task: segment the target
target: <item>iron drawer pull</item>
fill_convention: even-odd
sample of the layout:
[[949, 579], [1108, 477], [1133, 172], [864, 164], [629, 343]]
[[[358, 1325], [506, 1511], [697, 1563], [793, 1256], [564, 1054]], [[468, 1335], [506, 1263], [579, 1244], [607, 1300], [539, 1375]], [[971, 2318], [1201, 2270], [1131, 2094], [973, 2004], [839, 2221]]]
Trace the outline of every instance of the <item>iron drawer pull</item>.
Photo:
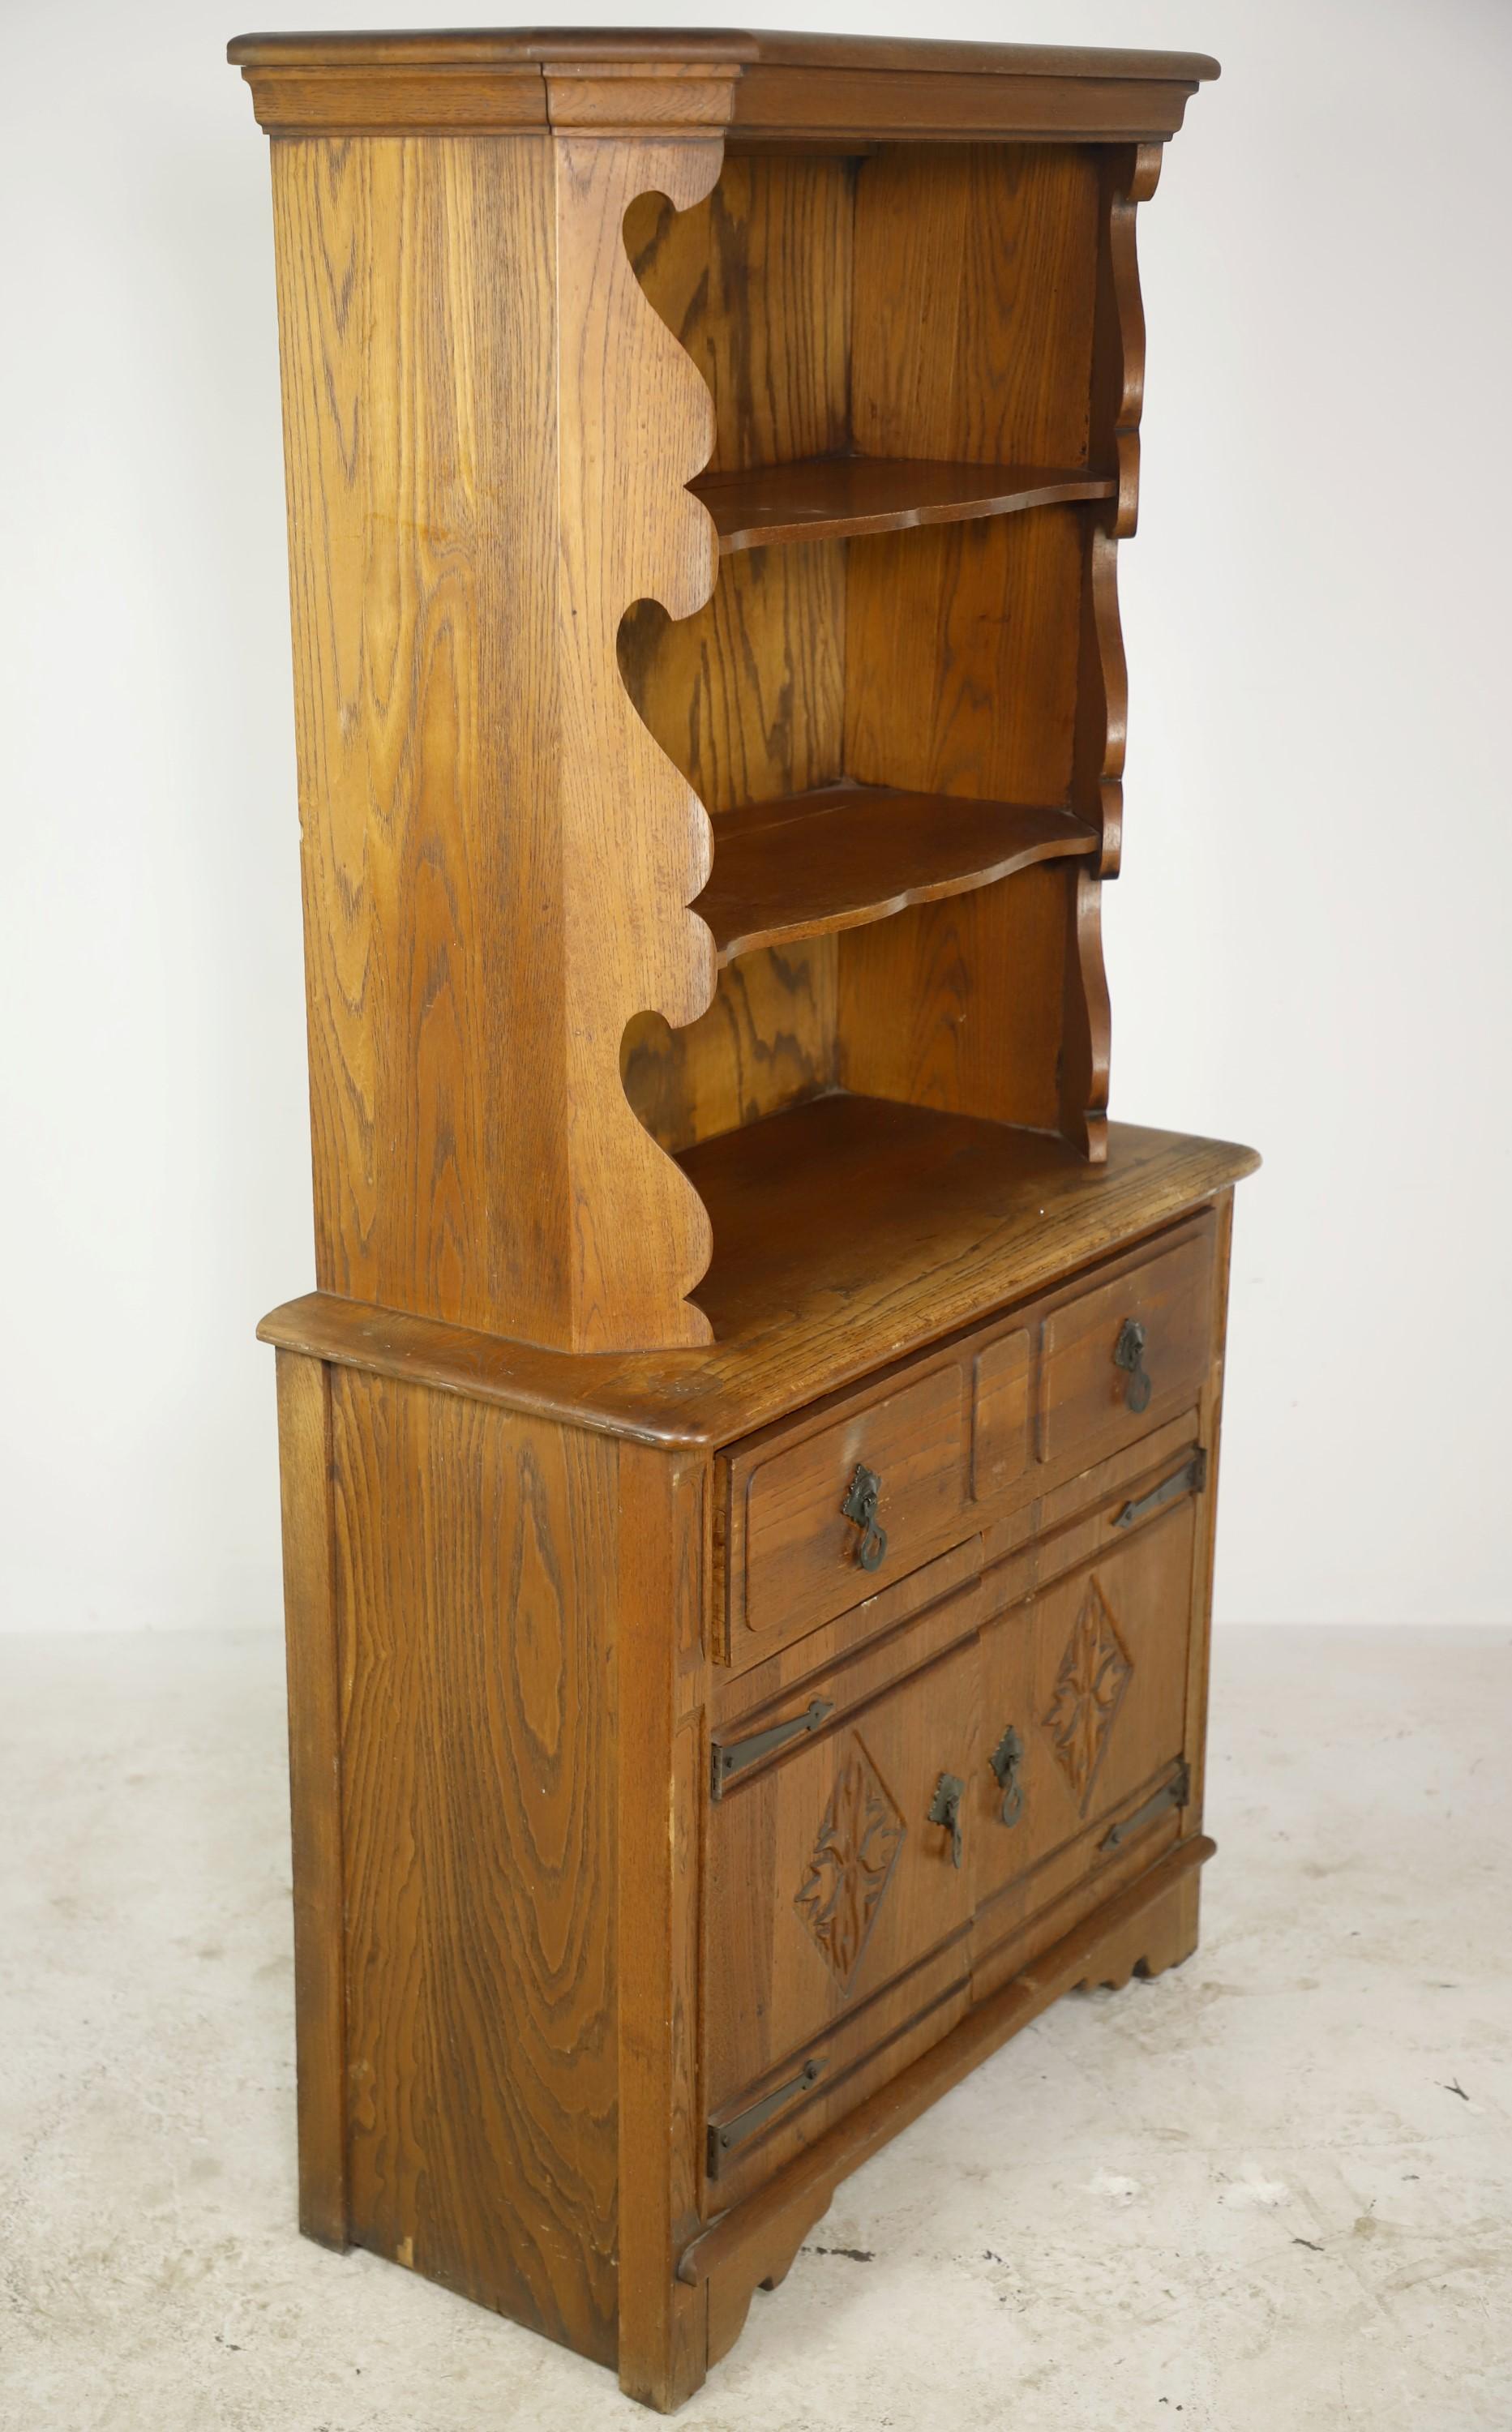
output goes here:
[[1115, 1849], [1133, 1832], [1169, 1809], [1182, 1807], [1190, 1796], [1190, 1774], [1188, 1765], [1183, 1758], [1168, 1781], [1132, 1814], [1112, 1827], [1098, 1845], [1099, 1852]]
[[960, 1810], [966, 1784], [959, 1778], [949, 1773], [941, 1773], [926, 1820], [947, 1829], [951, 1834], [951, 1858], [953, 1866], [959, 1870], [962, 1863], [962, 1837]]
[[710, 2122], [707, 2133], [707, 2173], [712, 2179], [719, 2176], [721, 2163], [736, 2147], [756, 2134], [790, 2100], [811, 2087], [828, 2066], [824, 2057], [811, 2057], [797, 2075], [721, 2126]]
[[1151, 1398], [1152, 1382], [1143, 1364], [1147, 1342], [1147, 1328], [1139, 1320], [1130, 1317], [1124, 1321], [1115, 1343], [1113, 1357], [1115, 1367], [1128, 1373], [1130, 1380], [1125, 1392], [1125, 1402], [1130, 1410], [1137, 1414], [1143, 1412]]
[[1010, 1723], [990, 1760], [991, 1766], [1002, 1792], [999, 1819], [1005, 1827], [1011, 1829], [1021, 1818], [1024, 1806], [1024, 1789], [1018, 1775], [1026, 1752], [1024, 1741], [1014, 1727]]
[[803, 1714], [771, 1726], [743, 1739], [728, 1743], [713, 1742], [711, 1749], [711, 1797], [718, 1801], [729, 1778], [797, 1736], [815, 1731], [833, 1710], [833, 1702], [815, 1696]]
[[1118, 1528], [1127, 1529], [1151, 1512], [1177, 1499], [1186, 1492], [1200, 1493], [1206, 1484], [1207, 1455], [1204, 1449], [1198, 1448], [1182, 1467], [1143, 1496], [1127, 1504], [1112, 1524]]
[[861, 1542], [856, 1552], [859, 1567], [874, 1572], [885, 1559], [888, 1544], [888, 1532], [877, 1524], [876, 1513], [882, 1484], [880, 1476], [858, 1462], [841, 1509], [843, 1516], [861, 1530]]

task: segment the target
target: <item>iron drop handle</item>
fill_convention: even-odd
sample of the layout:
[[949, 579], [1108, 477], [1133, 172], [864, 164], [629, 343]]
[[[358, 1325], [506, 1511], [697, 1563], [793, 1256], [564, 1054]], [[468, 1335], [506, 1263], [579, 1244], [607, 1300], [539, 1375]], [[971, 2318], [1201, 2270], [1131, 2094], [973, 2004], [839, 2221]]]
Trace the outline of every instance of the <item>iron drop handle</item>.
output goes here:
[[888, 1545], [887, 1531], [878, 1525], [876, 1515], [882, 1482], [880, 1475], [858, 1463], [841, 1508], [842, 1515], [862, 1532], [856, 1555], [859, 1566], [870, 1572], [879, 1567], [886, 1556]]
[[1021, 1818], [1024, 1807], [1024, 1789], [1018, 1776], [1026, 1753], [1024, 1741], [1014, 1726], [1009, 1724], [990, 1760], [991, 1766], [1002, 1793], [998, 1820], [1011, 1830]]
[[951, 1833], [951, 1858], [953, 1866], [959, 1870], [962, 1863], [963, 1845], [960, 1819], [960, 1804], [966, 1787], [962, 1780], [949, 1773], [941, 1773], [928, 1812], [926, 1821], [943, 1827]]
[[1152, 1381], [1143, 1365], [1147, 1341], [1147, 1328], [1138, 1319], [1127, 1318], [1121, 1326], [1113, 1354], [1113, 1365], [1128, 1375], [1130, 1380], [1125, 1393], [1126, 1406], [1136, 1414], [1143, 1412], [1151, 1398]]

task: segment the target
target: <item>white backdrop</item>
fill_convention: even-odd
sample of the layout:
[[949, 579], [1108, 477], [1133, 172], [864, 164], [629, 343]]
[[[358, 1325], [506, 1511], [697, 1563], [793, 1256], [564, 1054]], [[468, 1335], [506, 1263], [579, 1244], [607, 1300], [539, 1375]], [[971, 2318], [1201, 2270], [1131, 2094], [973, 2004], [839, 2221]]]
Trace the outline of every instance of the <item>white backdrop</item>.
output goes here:
[[[1218, 1584], [1219, 1619], [1467, 1621], [1506, 1614], [1491, 1541], [1512, 1378], [1506, 1302], [1507, 481], [1504, 432], [1512, 385], [1503, 148], [1512, 84], [1512, 12], [1502, 0], [947, 0], [936, 9], [830, 2], [816, 20], [838, 29], [1195, 47], [1218, 53], [1225, 77], [1198, 94], [1139, 229], [1150, 336], [1142, 532], [1120, 567], [1132, 689], [1126, 870], [1108, 905], [1115, 1115], [1253, 1140], [1267, 1161], [1239, 1200]], [[311, 1284], [295, 789], [266, 143], [222, 47], [243, 23], [204, 0], [11, 0], [2, 103], [4, 547], [0, 566], [7, 1041], [0, 1627], [220, 1628], [280, 1618], [272, 1357], [252, 1340], [259, 1314]], [[418, 0], [269, 0], [280, 26], [415, 23]], [[712, 0], [592, 1], [577, 22], [747, 23]], [[756, 22], [812, 25], [813, 9], [758, 1]], [[491, 22], [451, 0], [434, 22]]]

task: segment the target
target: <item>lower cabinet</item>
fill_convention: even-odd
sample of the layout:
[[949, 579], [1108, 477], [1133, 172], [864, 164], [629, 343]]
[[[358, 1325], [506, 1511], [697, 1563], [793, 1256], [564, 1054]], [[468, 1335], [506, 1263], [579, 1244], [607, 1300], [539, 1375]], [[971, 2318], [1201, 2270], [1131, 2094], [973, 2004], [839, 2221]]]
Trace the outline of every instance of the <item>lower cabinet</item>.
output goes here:
[[1128, 1456], [1088, 1475], [1075, 1515], [901, 1626], [807, 1676], [721, 1736], [714, 1751], [707, 1829], [704, 1958], [707, 2211], [724, 2210], [950, 2030], [979, 1999], [1175, 1839], [1186, 1793], [1184, 1739], [1204, 1458], [1193, 1441], [1140, 1474]]

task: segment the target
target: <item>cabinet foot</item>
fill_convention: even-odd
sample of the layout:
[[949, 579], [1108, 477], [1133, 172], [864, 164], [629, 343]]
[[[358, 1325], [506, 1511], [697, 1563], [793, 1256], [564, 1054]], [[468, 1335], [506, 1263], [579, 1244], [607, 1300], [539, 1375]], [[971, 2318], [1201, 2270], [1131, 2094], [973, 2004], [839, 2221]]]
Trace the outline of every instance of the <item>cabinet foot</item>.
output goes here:
[[1197, 1949], [1199, 1936], [1200, 1876], [1195, 1871], [1181, 1878], [1134, 1919], [1113, 1930], [1099, 1945], [1077, 1989], [1124, 1988], [1132, 1975], [1151, 1979], [1188, 1958]]

